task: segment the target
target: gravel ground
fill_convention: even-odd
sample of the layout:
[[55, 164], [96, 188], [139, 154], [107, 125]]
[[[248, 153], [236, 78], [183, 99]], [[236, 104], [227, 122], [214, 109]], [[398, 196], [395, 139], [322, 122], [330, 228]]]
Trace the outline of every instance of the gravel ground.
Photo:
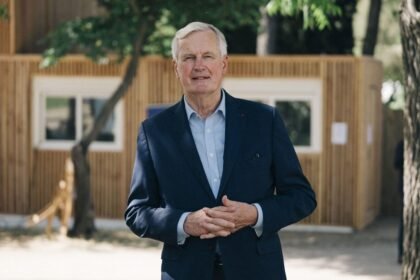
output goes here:
[[[81, 240], [55, 237], [47, 239], [40, 228], [27, 229], [17, 226], [5, 226], [0, 215], [0, 280], [88, 280], [92, 279], [109, 280], [135, 280], [149, 280], [160, 279], [160, 244], [151, 240], [139, 239], [127, 230], [120, 227], [108, 227], [101, 229], [92, 240]], [[350, 234], [342, 234], [286, 231], [281, 233], [287, 274], [289, 280], [309, 279], [314, 280], [389, 280], [400, 279], [401, 266], [396, 263], [396, 249], [397, 219], [379, 219], [363, 231]]]

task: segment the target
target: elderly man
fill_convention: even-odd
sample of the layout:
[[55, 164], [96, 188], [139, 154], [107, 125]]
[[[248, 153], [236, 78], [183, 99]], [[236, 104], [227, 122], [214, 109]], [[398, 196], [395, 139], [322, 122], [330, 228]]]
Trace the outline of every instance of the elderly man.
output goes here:
[[296, 222], [309, 215], [316, 207], [315, 195], [303, 173], [280, 116], [274, 108], [257, 103], [234, 98], [220, 87], [228, 66], [227, 45], [223, 34], [214, 25], [198, 22], [192, 22], [177, 32], [172, 43], [172, 52], [175, 72], [182, 86], [184, 95], [178, 103], [157, 115], [144, 121], [140, 128], [130, 193], [125, 214], [126, 223], [135, 234], [164, 242], [162, 254], [162, 279], [198, 280], [213, 279], [277, 279], [286, 279], [278, 231], [285, 226]]

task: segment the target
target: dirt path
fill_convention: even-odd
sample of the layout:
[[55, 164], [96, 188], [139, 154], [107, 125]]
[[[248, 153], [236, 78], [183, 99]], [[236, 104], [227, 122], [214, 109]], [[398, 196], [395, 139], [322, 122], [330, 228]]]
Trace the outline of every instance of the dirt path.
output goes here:
[[[103, 230], [92, 240], [54, 239], [49, 241], [39, 229], [32, 230], [12, 229], [0, 229], [0, 280], [89, 280], [93, 279], [110, 280], [119, 280], [132, 279], [149, 280], [160, 279], [160, 245], [155, 242], [138, 239], [126, 230], [117, 229], [109, 230]], [[352, 234], [340, 234], [285, 232], [281, 233], [286, 263], [286, 268], [289, 280], [309, 279], [314, 280], [392, 280], [400, 279], [400, 266], [396, 264], [396, 232], [397, 220], [387, 219], [378, 221], [364, 231]]]

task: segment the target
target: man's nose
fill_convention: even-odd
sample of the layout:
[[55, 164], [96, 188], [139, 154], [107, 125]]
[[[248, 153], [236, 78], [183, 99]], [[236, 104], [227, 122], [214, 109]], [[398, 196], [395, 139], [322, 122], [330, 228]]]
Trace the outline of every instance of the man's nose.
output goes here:
[[204, 68], [204, 61], [201, 57], [197, 57], [194, 64], [194, 70], [203, 70]]

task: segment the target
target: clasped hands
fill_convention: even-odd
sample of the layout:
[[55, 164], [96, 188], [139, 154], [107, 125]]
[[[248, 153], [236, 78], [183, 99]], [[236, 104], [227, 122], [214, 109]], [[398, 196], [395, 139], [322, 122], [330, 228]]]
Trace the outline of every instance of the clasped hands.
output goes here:
[[255, 225], [258, 217], [258, 212], [255, 206], [251, 204], [230, 200], [225, 194], [222, 199], [222, 206], [218, 206], [213, 208], [208, 208], [206, 207], [194, 212], [190, 213], [187, 217], [184, 224], [184, 230], [188, 235], [199, 237], [202, 239], [208, 239], [216, 237], [225, 237], [235, 232], [244, 227]]

